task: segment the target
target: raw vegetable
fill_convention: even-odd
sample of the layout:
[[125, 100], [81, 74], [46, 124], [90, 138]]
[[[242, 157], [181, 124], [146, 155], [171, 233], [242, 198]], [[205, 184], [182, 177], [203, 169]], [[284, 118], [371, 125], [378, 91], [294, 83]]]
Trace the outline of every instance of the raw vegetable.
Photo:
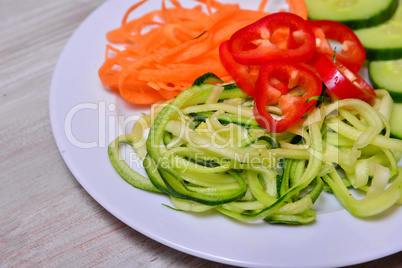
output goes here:
[[[228, 42], [228, 48], [235, 61], [241, 64], [248, 65], [261, 65], [269, 60], [278, 59], [283, 59], [294, 62], [304, 62], [311, 58], [315, 51], [315, 38], [313, 33], [307, 22], [296, 15], [289, 13], [274, 13], [263, 18], [235, 32], [230, 38]], [[282, 38], [283, 31], [287, 31], [286, 38]]]
[[251, 96], [255, 98], [255, 84], [259, 74], [260, 65], [244, 65], [237, 62], [235, 60], [230, 52], [228, 48], [228, 39], [227, 41], [222, 42], [219, 48], [219, 52], [220, 58], [222, 64], [229, 73], [238, 86], [246, 93]]
[[[161, 10], [153, 11], [133, 20], [128, 19], [132, 12], [147, 1], [142, 1], [130, 8], [124, 16], [121, 26], [107, 34], [109, 42], [125, 44], [125, 48], [121, 50], [108, 45], [106, 53], [105, 61], [99, 70], [99, 76], [104, 85], [120, 93], [123, 98], [132, 103], [145, 104], [154, 103], [158, 101], [170, 99], [191, 85], [195, 78], [211, 71], [227, 82], [231, 79], [227, 72], [220, 63], [218, 53], [218, 47], [221, 42], [229, 37], [236, 30], [268, 14], [263, 11], [264, 5], [257, 11], [239, 9], [239, 5], [229, 4], [222, 4], [216, 1], [197, 1], [204, 5], [209, 12], [205, 12], [200, 5], [190, 9], [182, 7], [179, 2], [171, 0], [173, 7], [168, 8], [163, 1]], [[234, 16], [237, 20], [231, 20]]]
[[366, 53], [363, 46], [358, 38], [350, 28], [339, 22], [326, 20], [318, 20], [314, 21], [307, 21], [315, 34], [316, 42], [316, 54], [311, 62], [314, 66], [314, 61], [318, 60], [322, 54], [333, 55], [335, 48], [332, 47], [329, 41], [335, 41], [340, 43], [340, 48], [335, 55], [337, 60], [338, 60], [350, 70], [356, 73], [359, 71], [366, 57]]
[[338, 61], [337, 60], [333, 61], [326, 55], [322, 55], [315, 65], [318, 73], [326, 86], [330, 91], [335, 96], [340, 99], [354, 98], [363, 100], [373, 105], [375, 98], [376, 94], [372, 87], [358, 74], [352, 72]]
[[[361, 54], [351, 51], [359, 48], [354, 35], [342, 37], [325, 28], [329, 23], [315, 25], [316, 35], [304, 19], [305, 7], [300, 1], [288, 1], [290, 10], [302, 17], [287, 13], [267, 15], [262, 11], [267, 1], [262, 0], [258, 11], [244, 11], [235, 5], [221, 4], [212, 0], [197, 0], [206, 5], [207, 14], [198, 7], [189, 10], [181, 7], [178, 1], [171, 0], [173, 13], [163, 3], [161, 11], [152, 12], [132, 22], [127, 22], [128, 14], [144, 1], [132, 7], [123, 20], [122, 27], [110, 33], [111, 40], [133, 43], [121, 51], [108, 46], [116, 55], [108, 58], [100, 70], [101, 80], [131, 102], [151, 103], [161, 99], [176, 97], [150, 115], [145, 115], [134, 124], [131, 134], [121, 135], [109, 145], [108, 152], [111, 163], [124, 180], [140, 189], [168, 195], [175, 210], [198, 212], [213, 210], [238, 220], [247, 222], [263, 220], [270, 223], [305, 224], [313, 222], [317, 217], [312, 207], [324, 190], [334, 194], [342, 205], [352, 214], [359, 217], [367, 217], [381, 213], [395, 204], [402, 204], [402, 170], [397, 166], [402, 150], [402, 141], [390, 137], [393, 132], [390, 127], [392, 100], [386, 90], [375, 92], [363, 79], [340, 63], [342, 58], [354, 71], [361, 67]], [[120, 155], [120, 144], [130, 144], [143, 162], [147, 177], [134, 172]], [[349, 52], [333, 57], [314, 40], [324, 34], [321, 43], [332, 38], [346, 44]], [[327, 88], [333, 102], [328, 104], [325, 99], [321, 81], [316, 70]], [[366, 196], [359, 200], [353, 197], [350, 187]], [[143, 34], [143, 27], [157, 24], [155, 28]], [[153, 17], [159, 14], [166, 22], [153, 21]], [[193, 83], [194, 75], [206, 69], [197, 79]], [[311, 59], [318, 49], [317, 59]], [[182, 91], [187, 82], [189, 88]], [[157, 38], [164, 34], [167, 39]], [[237, 84], [227, 83], [233, 79]], [[142, 56], [143, 51], [151, 56]], [[149, 136], [144, 135], [149, 127]], [[317, 36], [317, 28], [322, 30]]]
[[[182, 92], [156, 115], [146, 115], [134, 124], [132, 134], [120, 136], [109, 145], [109, 157], [115, 169], [128, 182], [137, 188], [167, 194], [176, 210], [198, 212], [213, 210], [238, 220], [248, 222], [263, 220], [270, 223], [305, 224], [313, 222], [317, 217], [312, 207], [325, 188], [330, 189], [349, 212], [357, 217], [366, 217], [383, 212], [401, 199], [402, 176], [396, 164], [399, 159], [392, 150], [402, 151], [402, 141], [389, 138], [389, 130], [382, 108], [392, 106], [392, 99], [386, 97], [386, 91], [381, 91], [374, 107], [358, 99], [340, 100], [326, 106], [322, 104], [309, 114], [305, 120], [288, 131], [274, 136], [258, 127], [243, 128], [245, 121], [252, 116], [252, 108], [247, 106], [251, 98], [233, 84], [200, 84]], [[127, 164], [118, 153], [120, 143], [129, 143], [143, 159], [148, 178], [127, 169]], [[344, 182], [367, 196], [359, 201], [352, 196]], [[223, 124], [217, 117], [226, 114], [230, 120]], [[198, 121], [192, 114], [204, 113], [203, 121]], [[150, 127], [149, 137], [145, 142], [145, 130]], [[339, 177], [338, 172], [346, 174], [344, 178]], [[362, 167], [368, 167], [366, 173], [362, 172]], [[230, 122], [235, 117], [243, 119]], [[147, 120], [156, 116], [154, 122]], [[293, 143], [300, 139], [302, 143]], [[207, 103], [212, 99], [216, 101]]]
[[293, 13], [299, 16], [305, 20], [309, 19], [308, 18], [307, 6], [305, 1], [295, 0], [286, 0], [286, 1], [289, 6], [289, 12]]
[[389, 60], [398, 59], [402, 58], [402, 30], [401, 26], [402, 18], [402, 0], [399, 0], [399, 5], [397, 10], [391, 19], [380, 25], [373, 27], [362, 29], [356, 30], [355, 33], [359, 38], [366, 50], [368, 60]]
[[391, 136], [395, 138], [402, 139], [402, 117], [401, 119], [402, 111], [402, 104], [400, 103], [394, 103], [392, 107], [392, 112], [390, 120]]
[[[315, 100], [307, 101], [312, 97], [320, 95], [322, 90], [322, 84], [317, 75], [308, 69], [296, 64], [280, 60], [273, 60], [262, 65], [256, 85], [257, 95], [255, 99], [254, 112], [254, 116], [261, 127], [272, 133], [279, 133], [284, 131], [297, 122], [302, 118], [305, 112], [315, 104]], [[266, 105], [272, 106], [277, 105], [282, 113], [273, 115], [267, 111]]]
[[[268, 15], [257, 21], [235, 32], [229, 39], [221, 44], [219, 50], [221, 62], [237, 84], [244, 92], [255, 98], [254, 115], [258, 123], [269, 132], [279, 133], [284, 131], [299, 121], [315, 101], [311, 101], [307, 106], [306, 102], [312, 98], [319, 99], [321, 94], [321, 83], [315, 72], [319, 74], [322, 80], [335, 96], [341, 99], [348, 98], [358, 98], [372, 104], [376, 96], [373, 90], [357, 73], [365, 59], [365, 50], [352, 30], [338, 22], [324, 21], [307, 22], [296, 15], [289, 13], [276, 13]], [[329, 43], [330, 40], [335, 40], [341, 43], [342, 48], [341, 52], [335, 54], [335, 63], [326, 57], [334, 53]], [[275, 112], [267, 112], [266, 105], [275, 105]], [[351, 71], [337, 61], [342, 61], [354, 71]], [[270, 69], [275, 70], [271, 75]], [[292, 64], [297, 62], [300, 66]]]
[[370, 77], [375, 87], [388, 90], [394, 101], [399, 103], [402, 102], [402, 58], [397, 60], [381, 61], [373, 61], [369, 62], [368, 68]]
[[209, 72], [203, 75], [195, 80], [192, 85], [195, 86], [197, 86], [205, 83], [212, 84], [223, 83], [223, 81], [218, 77], [214, 74]]
[[330, 1], [326, 0], [306, 0], [309, 18], [313, 20], [332, 20], [341, 22], [353, 29], [371, 27], [382, 23], [390, 19], [395, 12], [398, 6], [398, 0], [372, 0], [368, 1], [362, 0], [334, 0]]
[[[257, 11], [241, 9], [237, 4], [223, 4], [213, 0], [194, 0], [202, 4], [190, 9], [182, 7], [179, 1], [170, 0], [172, 7], [167, 7], [163, 0], [161, 10], [156, 10], [134, 19], [129, 19], [138, 7], [147, 1], [143, 0], [131, 7], [124, 16], [120, 27], [107, 33], [107, 37], [109, 42], [125, 45], [124, 50], [107, 44], [105, 59], [98, 73], [103, 85], [117, 92], [127, 101], [137, 104], [148, 104], [170, 99], [191, 85], [195, 78], [207, 72], [213, 72], [226, 82], [232, 79], [219, 60], [219, 44], [230, 37], [237, 30], [269, 14], [264, 11], [267, 1], [262, 0]], [[296, 1], [290, 1], [292, 11], [301, 16], [307, 17], [305, 6], [301, 3], [293, 3]]]

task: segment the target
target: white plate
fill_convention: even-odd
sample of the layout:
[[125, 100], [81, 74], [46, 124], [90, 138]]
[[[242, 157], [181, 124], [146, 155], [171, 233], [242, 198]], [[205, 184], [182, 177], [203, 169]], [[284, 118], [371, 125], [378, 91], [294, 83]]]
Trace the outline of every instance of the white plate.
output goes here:
[[[111, 213], [134, 229], [159, 242], [186, 253], [214, 261], [233, 265], [255, 267], [271, 266], [276, 267], [315, 267], [351, 265], [379, 258], [402, 250], [402, 233], [399, 228], [402, 221], [402, 207], [394, 207], [383, 215], [368, 219], [358, 219], [353, 217], [343, 209], [329, 195], [323, 195], [319, 201], [322, 205], [317, 207], [318, 215], [315, 223], [304, 226], [287, 226], [262, 223], [246, 224], [237, 222], [218, 214], [195, 215], [190, 213], [180, 213], [167, 208], [161, 204], [170, 204], [167, 197], [133, 188], [120, 178], [109, 162], [107, 154], [107, 144], [120, 133], [129, 131], [130, 126], [140, 113], [150, 111], [148, 106], [133, 106], [123, 101], [115, 94], [102, 88], [96, 72], [103, 62], [106, 42], [104, 33], [118, 26], [124, 13], [133, 2], [129, 0], [114, 0], [106, 2], [91, 14], [74, 33], [60, 56], [52, 81], [50, 96], [50, 114], [53, 132], [60, 151], [66, 163], [78, 181], [95, 200]], [[146, 12], [160, 3], [150, 2], [143, 8], [139, 9], [137, 14]], [[259, 1], [242, 1], [243, 6], [255, 8]], [[271, 9], [279, 7], [277, 2], [270, 1]], [[124, 123], [117, 126], [119, 120]], [[278, 0], [280, 5], [285, 4]]]

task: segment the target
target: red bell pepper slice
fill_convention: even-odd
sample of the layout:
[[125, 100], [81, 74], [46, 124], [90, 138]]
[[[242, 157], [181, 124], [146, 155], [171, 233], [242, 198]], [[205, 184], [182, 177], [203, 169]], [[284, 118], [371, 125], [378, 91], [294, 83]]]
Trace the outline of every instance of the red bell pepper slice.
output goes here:
[[316, 63], [315, 66], [319, 75], [326, 86], [330, 91], [334, 95], [341, 99], [353, 98], [360, 99], [369, 103], [369, 104], [373, 104], [375, 100], [376, 94], [372, 87], [359, 75], [356, 73], [354, 73], [345, 66], [338, 60], [333, 61], [330, 57], [326, 55], [322, 55]]
[[255, 84], [258, 77], [259, 70], [260, 66], [247, 66], [236, 62], [231, 54], [228, 49], [228, 41], [224, 41], [219, 48], [219, 52], [220, 60], [223, 66], [228, 72], [232, 77], [236, 84], [246, 93], [250, 96], [255, 97]]
[[314, 21], [312, 20], [308, 22], [314, 33], [316, 40], [316, 49], [317, 53], [314, 57], [317, 61], [323, 53], [333, 56], [334, 50], [328, 40], [338, 41], [341, 45], [341, 51], [336, 54], [336, 59], [345, 65], [349, 69], [354, 72], [358, 72], [360, 69], [366, 57], [366, 53], [364, 48], [358, 37], [356, 35], [350, 28], [340, 22], [325, 20], [318, 20]]
[[[322, 83], [318, 76], [310, 70], [298, 64], [280, 60], [274, 60], [268, 62], [261, 67], [258, 79], [256, 85], [256, 95], [254, 109], [254, 115], [260, 126], [270, 132], [279, 133], [287, 130], [292, 125], [299, 121], [303, 117], [304, 113], [314, 105], [317, 100], [312, 100], [308, 101], [311, 97], [320, 95], [322, 90]], [[274, 115], [269, 113], [266, 108], [267, 105], [275, 105], [277, 104], [283, 115]]]
[[[315, 41], [315, 36], [307, 22], [300, 17], [291, 13], [280, 12], [268, 15], [257, 21], [239, 30], [233, 34], [229, 40], [228, 49], [233, 56], [234, 60], [243, 65], [261, 65], [269, 60], [276, 59], [285, 59], [294, 62], [304, 62], [308, 60], [314, 55], [316, 46]], [[280, 33], [285, 31], [287, 39], [282, 40], [276, 40]]]

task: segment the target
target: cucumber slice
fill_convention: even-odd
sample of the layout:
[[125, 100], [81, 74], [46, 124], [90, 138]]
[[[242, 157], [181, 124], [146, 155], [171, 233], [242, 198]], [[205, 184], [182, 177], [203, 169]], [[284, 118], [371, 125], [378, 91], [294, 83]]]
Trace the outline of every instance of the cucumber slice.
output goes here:
[[333, 20], [341, 22], [353, 29], [356, 29], [370, 27], [380, 24], [390, 19], [398, 8], [398, 0], [366, 0], [368, 1], [360, 0], [305, 0], [308, 10], [309, 18], [313, 20]]
[[369, 74], [375, 88], [388, 90], [395, 103], [396, 102], [402, 102], [402, 58], [397, 60], [381, 61], [371, 61], [368, 66]]
[[193, 86], [198, 86], [205, 83], [213, 84], [214, 83], [223, 83], [223, 82], [219, 77], [214, 74], [209, 72], [199, 77], [193, 82]]
[[364, 29], [360, 29], [355, 31], [356, 34], [359, 38], [366, 50], [366, 58], [369, 60], [389, 60], [398, 59], [402, 58], [402, 0], [400, 0], [399, 3], [398, 9], [390, 20], [378, 26]]
[[[220, 123], [225, 125], [231, 123], [233, 123], [244, 127], [248, 129], [252, 127], [256, 128], [260, 128], [256, 120], [253, 120], [249, 118], [239, 117], [238, 115], [225, 113], [223, 114], [222, 114], [217, 117]], [[199, 113], [194, 113], [190, 114], [195, 120], [204, 121], [208, 118], [209, 118], [215, 113], [213, 112], [197, 112]]]
[[402, 116], [401, 118], [402, 110], [402, 103], [394, 103], [393, 105], [392, 114], [390, 119], [391, 137], [395, 138], [402, 139]]

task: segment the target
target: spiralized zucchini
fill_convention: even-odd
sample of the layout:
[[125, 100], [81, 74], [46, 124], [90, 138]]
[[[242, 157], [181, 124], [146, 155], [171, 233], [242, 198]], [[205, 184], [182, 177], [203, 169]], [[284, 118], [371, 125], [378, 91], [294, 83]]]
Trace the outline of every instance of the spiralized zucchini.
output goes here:
[[[124, 180], [133, 186], [145, 190], [169, 195], [172, 204], [177, 210], [196, 212], [214, 210], [238, 220], [248, 222], [264, 220], [271, 223], [304, 224], [313, 222], [317, 217], [312, 207], [324, 190], [335, 195], [341, 204], [352, 214], [359, 217], [371, 216], [382, 212], [395, 204], [401, 204], [402, 184], [401, 169], [397, 166], [402, 150], [402, 141], [389, 137], [389, 122], [392, 100], [386, 91], [378, 91], [378, 99], [373, 107], [358, 99], [339, 100], [328, 105], [322, 104], [307, 114], [305, 118], [286, 132], [274, 135], [260, 128], [253, 117], [252, 100], [234, 84], [200, 84], [185, 90], [172, 101], [150, 115], [145, 115], [135, 123], [131, 134], [119, 136], [109, 146], [108, 151], [111, 163]], [[119, 150], [120, 144], [130, 144], [142, 160], [148, 177], [144, 177], [132, 169], [121, 156]], [[364, 194], [365, 198], [355, 198], [352, 194], [353, 190]], [[146, 139], [145, 131], [149, 128], [149, 134]]]

